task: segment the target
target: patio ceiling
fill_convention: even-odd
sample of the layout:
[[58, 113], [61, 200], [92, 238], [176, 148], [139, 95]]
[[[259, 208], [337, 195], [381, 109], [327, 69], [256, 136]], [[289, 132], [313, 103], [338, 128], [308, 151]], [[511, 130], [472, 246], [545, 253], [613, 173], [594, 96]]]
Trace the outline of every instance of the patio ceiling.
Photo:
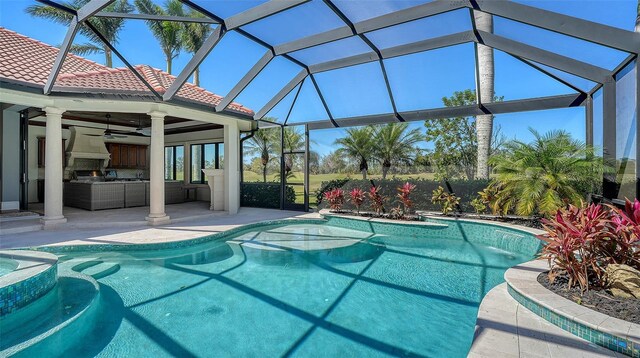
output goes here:
[[[225, 37], [234, 32], [263, 48], [263, 54], [211, 110], [222, 113], [278, 58], [298, 67], [297, 74], [285, 78], [283, 86], [273, 89], [273, 95], [250, 116], [245, 114], [246, 119], [260, 121], [286, 98], [294, 97], [278, 125], [308, 125], [310, 129], [315, 129], [440, 118], [492, 114], [582, 106], [600, 87], [610, 88], [616, 74], [635, 59], [640, 51], [640, 34], [510, 1], [482, 0], [463, 0], [405, 1], [383, 0], [365, 3], [340, 0], [280, 0], [262, 1], [257, 5], [247, 2], [233, 9], [227, 9], [203, 0], [180, 0], [188, 7], [202, 14], [204, 18], [115, 13], [101, 11], [114, 0], [92, 0], [79, 10], [74, 10], [55, 0], [37, 0], [74, 15], [44, 88], [44, 94], [59, 93], [64, 89], [54, 88], [59, 73], [80, 26], [88, 26], [138, 78], [149, 90], [156, 102], [181, 103], [176, 96], [188, 79]], [[481, 44], [502, 52], [572, 89], [575, 93], [528, 99], [516, 99], [493, 103], [480, 103], [470, 106], [401, 110], [387, 67], [387, 60], [460, 46], [465, 44], [473, 45], [477, 66], [477, 45]], [[159, 93], [130, 63], [88, 20], [94, 17], [115, 17], [138, 20], [190, 22], [198, 21], [215, 27], [202, 46], [163, 93]], [[341, 117], [332, 107], [318, 80], [324, 73], [375, 65], [390, 107], [389, 112]], [[476, 28], [472, 11], [491, 13], [497, 21], [535, 28], [565, 37], [569, 40], [588, 42], [597, 47], [620, 54], [621, 62], [612, 68], [594, 58], [568, 56], [566, 52], [550, 50], [505, 34], [484, 32]], [[315, 93], [327, 115], [320, 120], [289, 120], [304, 85]], [[456, 26], [461, 31], [416, 35], [411, 26], [428, 26], [424, 21], [441, 16], [462, 18]], [[309, 24], [303, 27], [277, 31], [273, 25], [287, 22]], [[567, 78], [580, 78], [594, 87], [584, 89]]]

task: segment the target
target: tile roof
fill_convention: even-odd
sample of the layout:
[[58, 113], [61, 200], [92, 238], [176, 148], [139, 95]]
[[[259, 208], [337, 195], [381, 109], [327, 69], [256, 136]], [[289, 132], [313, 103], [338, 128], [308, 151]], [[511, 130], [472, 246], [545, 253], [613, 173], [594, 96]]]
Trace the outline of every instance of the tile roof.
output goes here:
[[[0, 28], [0, 78], [32, 85], [43, 86], [46, 82], [56, 57], [60, 49], [1, 27]], [[100, 90], [119, 93], [140, 93], [148, 95], [152, 92], [127, 68], [111, 68], [72, 54], [68, 54], [53, 89], [61, 91], [81, 90], [100, 93]], [[219, 104], [222, 97], [190, 83], [185, 83], [177, 93], [175, 97], [182, 100], [212, 106]], [[147, 65], [136, 65], [135, 69], [158, 93], [163, 94], [177, 77]], [[254, 112], [238, 103], [232, 102], [227, 108], [234, 111], [250, 115]]]

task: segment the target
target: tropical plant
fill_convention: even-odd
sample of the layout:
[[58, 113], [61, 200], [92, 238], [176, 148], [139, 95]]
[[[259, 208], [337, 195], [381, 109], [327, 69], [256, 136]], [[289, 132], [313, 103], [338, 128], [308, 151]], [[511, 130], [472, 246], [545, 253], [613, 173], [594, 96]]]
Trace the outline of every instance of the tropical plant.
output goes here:
[[[258, 129], [251, 138], [247, 140], [246, 149], [247, 153], [259, 156], [261, 159], [263, 182], [267, 182], [267, 167], [269, 163], [273, 158], [272, 156], [277, 150], [278, 135], [277, 130], [270, 128]], [[268, 121], [274, 119], [268, 118], [264, 119]]]
[[[184, 50], [194, 55], [202, 46], [212, 31], [212, 27], [207, 23], [189, 22], [182, 23], [183, 28], [181, 33], [182, 35], [182, 43]], [[193, 84], [196, 86], [200, 86], [200, 69], [198, 65], [193, 72]], [[185, 15], [188, 17], [197, 18], [204, 18], [204, 15], [190, 8]]]
[[626, 198], [624, 210], [611, 206], [612, 214], [611, 220], [615, 239], [605, 243], [601, 248], [604, 255], [610, 259], [606, 263], [625, 264], [640, 269], [640, 202], [636, 198], [633, 203]]
[[579, 205], [585, 195], [584, 188], [597, 186], [602, 177], [602, 172], [612, 170], [603, 164], [602, 159], [595, 156], [593, 148], [588, 147], [580, 141], [572, 139], [566, 131], [551, 131], [543, 135], [530, 128], [534, 138], [530, 144], [515, 140], [505, 144], [505, 151], [492, 157], [490, 161], [496, 175], [490, 184], [498, 192], [492, 204], [495, 208], [502, 208], [503, 213], [514, 209], [517, 214], [526, 216], [535, 215], [551, 215], [568, 204]]
[[385, 212], [384, 204], [385, 205], [386, 198], [381, 192], [380, 188], [376, 186], [371, 186], [368, 194], [370, 201], [370, 205], [373, 211], [378, 215]]
[[[480, 99], [480, 103], [489, 103], [493, 101], [495, 96], [494, 87], [494, 79], [495, 75], [494, 62], [494, 53], [491, 47], [481, 44], [476, 44], [477, 67], [479, 83]], [[493, 114], [483, 114], [476, 117], [477, 149], [477, 169], [476, 178], [481, 179], [489, 179], [489, 157], [491, 149], [491, 142], [493, 130]], [[488, 33], [493, 33], [493, 19], [491, 14], [474, 10], [473, 13], [475, 28]]]
[[579, 285], [582, 291], [588, 290], [590, 286], [607, 287], [606, 267], [610, 264], [621, 264], [640, 269], [640, 202], [636, 199], [633, 203], [627, 199], [624, 210], [609, 206], [608, 208], [598, 204], [579, 207], [572, 205], [565, 209], [560, 208], [552, 219], [542, 219], [546, 234], [538, 236], [547, 243], [542, 251], [542, 257], [547, 259], [551, 267], [549, 278], [552, 283], [559, 274], [565, 274], [569, 277], [568, 287]]
[[543, 248], [541, 257], [548, 260], [551, 269], [549, 273], [549, 279], [552, 283], [559, 274], [566, 273], [569, 279], [568, 286], [572, 287], [577, 283], [583, 291], [588, 289], [590, 282], [602, 282], [602, 277], [604, 273], [604, 267], [599, 266], [595, 248], [609, 234], [608, 230], [607, 219], [608, 214], [601, 205], [592, 204], [585, 208], [570, 205], [567, 209], [559, 209], [552, 220], [543, 219], [543, 225], [547, 234], [538, 237], [547, 243]]
[[413, 206], [413, 202], [410, 197], [411, 193], [416, 189], [416, 185], [412, 184], [408, 182], [404, 182], [406, 183], [396, 189], [398, 190], [397, 196], [402, 204], [402, 212], [403, 216], [409, 214]]
[[474, 209], [477, 214], [483, 214], [485, 213], [487, 209], [487, 204], [479, 197], [475, 197], [470, 203], [470, 204]]
[[409, 164], [414, 160], [417, 153], [415, 145], [423, 140], [423, 136], [419, 129], [415, 128], [408, 131], [408, 123], [390, 123], [376, 128], [374, 134], [374, 145], [372, 149], [374, 157], [379, 161], [382, 166], [382, 180], [386, 179], [389, 169], [395, 164], [402, 163]]
[[367, 174], [369, 167], [369, 162], [371, 159], [374, 143], [373, 139], [374, 133], [373, 127], [367, 126], [368, 127], [354, 128], [350, 128], [346, 130], [346, 136], [338, 139], [333, 143], [341, 147], [335, 152], [358, 161], [359, 166], [359, 170], [362, 174], [363, 179], [367, 179]]
[[344, 203], [344, 191], [341, 189], [337, 188], [323, 194], [325, 199], [326, 199], [330, 206], [331, 210], [335, 211], [339, 211]]
[[[79, 29], [79, 33], [88, 39], [88, 42], [81, 44], [72, 44], [70, 51], [75, 54], [83, 56], [102, 53], [105, 57], [104, 66], [113, 67], [112, 54], [111, 50], [90, 28], [83, 24]], [[118, 36], [124, 25], [124, 18], [100, 17], [92, 17], [87, 21], [92, 25], [113, 45], [117, 44], [119, 39]], [[29, 5], [25, 11], [32, 16], [47, 19], [63, 25], [69, 25], [73, 16], [65, 11], [46, 5], [38, 5]], [[116, 0], [111, 4], [104, 8], [104, 12], [129, 13], [134, 9], [127, 0]], [[64, 3], [65, 6], [76, 10], [87, 4], [90, 0], [74, 0]]]
[[357, 213], [360, 213], [360, 208], [362, 205], [365, 199], [365, 193], [362, 189], [358, 188], [354, 188], [349, 192], [350, 198], [350, 202], [356, 207]]
[[432, 197], [431, 201], [435, 204], [440, 205], [442, 213], [445, 215], [447, 215], [451, 212], [456, 209], [460, 202], [460, 197], [457, 197], [455, 194], [444, 191], [446, 190], [441, 186], [440, 186], [432, 192]]
[[[149, 28], [159, 43], [165, 57], [166, 65], [166, 72], [172, 74], [172, 60], [177, 57], [183, 45], [183, 27], [180, 22], [170, 21], [144, 20]], [[152, 2], [152, 0], [133, 0], [140, 13], [152, 15], [169, 16], [184, 16], [183, 3], [178, 0], [169, 0], [165, 3], [164, 8]]]
[[316, 201], [318, 205], [321, 204], [325, 193], [332, 190], [336, 188], [342, 188], [346, 183], [350, 181], [350, 178], [340, 178], [320, 183], [322, 184], [316, 194]]

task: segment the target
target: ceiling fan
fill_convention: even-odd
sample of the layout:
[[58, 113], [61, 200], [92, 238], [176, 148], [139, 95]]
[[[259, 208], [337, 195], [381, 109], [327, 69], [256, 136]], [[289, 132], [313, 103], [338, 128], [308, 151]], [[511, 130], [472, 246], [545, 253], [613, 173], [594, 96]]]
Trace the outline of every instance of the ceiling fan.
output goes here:
[[[127, 135], [121, 134], [116, 134], [116, 131], [112, 131], [109, 126], [110, 124], [110, 120], [111, 116], [108, 112], [106, 115], [107, 123], [106, 128], [103, 134], [98, 134], [92, 135], [94, 134], [89, 134], [89, 136], [94, 136], [98, 137], [102, 136], [106, 139], [127, 138]], [[120, 133], [122, 132], [117, 132]]]
[[138, 126], [135, 131], [137, 134], [148, 137], [151, 135], [151, 131], [150, 128], [144, 128], [142, 125], [140, 117], [139, 120]]

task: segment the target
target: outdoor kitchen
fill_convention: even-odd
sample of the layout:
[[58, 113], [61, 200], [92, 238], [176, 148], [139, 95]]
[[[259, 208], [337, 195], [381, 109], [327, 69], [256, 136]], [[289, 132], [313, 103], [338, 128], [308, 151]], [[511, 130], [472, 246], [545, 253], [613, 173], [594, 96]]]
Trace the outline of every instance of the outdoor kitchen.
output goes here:
[[[120, 114], [115, 116], [100, 114], [102, 121], [76, 115], [67, 116], [62, 130], [63, 184], [63, 206], [93, 211], [98, 210], [150, 206], [150, 134], [145, 120], [137, 117], [127, 119], [132, 127], [125, 123], [127, 117]], [[178, 175], [165, 172], [164, 189], [165, 204], [174, 204], [198, 200], [211, 202], [211, 211], [215, 208], [210, 184], [205, 179], [209, 173], [202, 173], [200, 182], [194, 182], [190, 168], [186, 167], [184, 175]], [[30, 202], [42, 202], [44, 197], [44, 164], [47, 153], [44, 137], [44, 124], [37, 117], [29, 121], [29, 164]], [[183, 130], [179, 125], [180, 121], [174, 120], [173, 127], [165, 131], [166, 145], [179, 144], [183, 147], [191, 147], [191, 141], [199, 142], [213, 140], [222, 140], [222, 131], [215, 125], [192, 125]], [[217, 170], [218, 193], [215, 210], [222, 210], [222, 183], [218, 176], [222, 170]], [[200, 129], [198, 133], [190, 132]]]

